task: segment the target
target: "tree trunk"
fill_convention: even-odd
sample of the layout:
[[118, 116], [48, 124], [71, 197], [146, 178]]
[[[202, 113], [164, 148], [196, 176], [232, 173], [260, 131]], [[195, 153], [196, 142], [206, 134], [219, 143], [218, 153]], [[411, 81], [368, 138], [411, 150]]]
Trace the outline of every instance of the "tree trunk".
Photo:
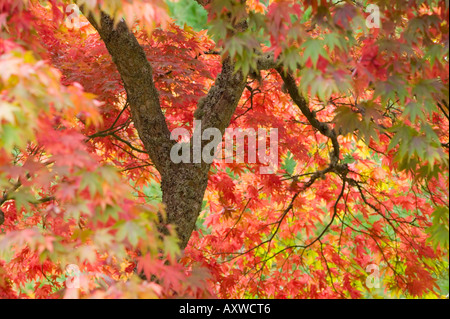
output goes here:
[[180, 241], [179, 245], [181, 249], [185, 248], [194, 229], [196, 221], [201, 210], [202, 203], [208, 180], [208, 171], [205, 169], [197, 169], [192, 165], [183, 165], [174, 169], [172, 173], [166, 174], [161, 181], [161, 186], [163, 197], [163, 203], [165, 204], [167, 216], [167, 223], [176, 226], [177, 233]]
[[[89, 12], [87, 16], [91, 24], [96, 28], [105, 44], [122, 78], [127, 95], [133, 121], [140, 137], [153, 163], [161, 175], [161, 185], [163, 196], [163, 202], [166, 206], [167, 222], [175, 226], [180, 240], [180, 248], [184, 249], [188, 242], [201, 209], [204, 194], [207, 186], [210, 164], [203, 162], [195, 164], [191, 163], [173, 163], [170, 158], [170, 150], [177, 143], [170, 139], [170, 132], [160, 106], [159, 95], [154, 85], [151, 66], [147, 59], [144, 51], [134, 36], [128, 29], [124, 21], [119, 22], [114, 29], [112, 18], [102, 12], [99, 25]], [[233, 63], [227, 57], [222, 64], [222, 70], [211, 89], [202, 101], [201, 109], [202, 131], [208, 128], [217, 128], [223, 134], [230, 121], [245, 87], [246, 80], [241, 72], [235, 72]], [[191, 142], [191, 154], [193, 151]]]

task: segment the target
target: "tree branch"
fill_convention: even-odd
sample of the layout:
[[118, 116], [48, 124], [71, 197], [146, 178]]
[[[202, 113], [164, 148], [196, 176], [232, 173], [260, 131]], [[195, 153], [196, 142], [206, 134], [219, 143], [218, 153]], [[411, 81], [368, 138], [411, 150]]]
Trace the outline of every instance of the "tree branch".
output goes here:
[[299, 108], [302, 113], [307, 119], [310, 124], [315, 128], [323, 135], [327, 137], [331, 140], [333, 147], [333, 151], [330, 155], [331, 162], [330, 166], [335, 166], [338, 164], [340, 151], [340, 146], [337, 139], [337, 134], [335, 130], [328, 124], [320, 121], [316, 118], [316, 113], [309, 109], [308, 103], [304, 97], [299, 93], [297, 85], [295, 79], [291, 73], [287, 72], [282, 68], [278, 66], [277, 70], [284, 82], [286, 87], [287, 91], [294, 102]]
[[[89, 21], [99, 33], [119, 72], [123, 81], [134, 124], [142, 141], [146, 149], [159, 172], [162, 174], [169, 170], [170, 158], [170, 150], [174, 143], [170, 138], [170, 132], [167, 126], [164, 115], [160, 106], [159, 95], [153, 81], [153, 71], [143, 49], [133, 34], [128, 28], [124, 20], [120, 21], [114, 29], [113, 19], [102, 11], [99, 25], [92, 14], [86, 14]], [[82, 6], [81, 11], [85, 12]]]
[[274, 53], [273, 52], [269, 52], [259, 56], [257, 60], [257, 67], [259, 71], [266, 70], [275, 69], [279, 67], [279, 61], [275, 59]]
[[213, 87], [209, 90], [208, 94], [199, 101], [197, 108], [202, 110], [196, 118], [202, 120], [202, 129], [210, 128], [214, 127], [219, 129], [223, 135], [223, 133], [228, 126], [234, 113], [245, 87], [246, 81], [241, 71], [235, 72], [234, 65], [228, 57], [222, 62], [222, 70], [217, 78]]

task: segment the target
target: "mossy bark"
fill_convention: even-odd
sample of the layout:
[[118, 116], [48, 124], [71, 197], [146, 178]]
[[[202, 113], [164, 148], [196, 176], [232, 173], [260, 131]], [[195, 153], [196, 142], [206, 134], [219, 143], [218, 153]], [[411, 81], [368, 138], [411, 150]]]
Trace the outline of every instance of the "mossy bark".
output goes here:
[[[107, 14], [102, 14], [99, 25], [92, 16], [88, 15], [89, 20], [99, 33], [115, 63], [123, 81], [134, 124], [148, 154], [161, 176], [161, 185], [167, 217], [166, 222], [175, 225], [180, 241], [180, 249], [185, 248], [194, 229], [201, 207], [208, 180], [208, 174], [211, 165], [205, 162], [197, 163], [173, 163], [170, 158], [170, 151], [176, 142], [170, 139], [170, 132], [167, 126], [166, 120], [160, 106], [159, 94], [154, 85], [152, 68], [143, 49], [128, 28], [123, 20], [114, 28], [112, 19]], [[230, 121], [245, 87], [246, 78], [239, 72], [234, 72], [234, 66], [230, 59], [225, 59], [222, 64], [222, 70], [216, 80], [214, 85], [202, 100], [202, 131], [208, 128], [217, 128], [223, 134]], [[210, 141], [202, 141], [206, 144]], [[191, 154], [193, 151], [191, 142]]]

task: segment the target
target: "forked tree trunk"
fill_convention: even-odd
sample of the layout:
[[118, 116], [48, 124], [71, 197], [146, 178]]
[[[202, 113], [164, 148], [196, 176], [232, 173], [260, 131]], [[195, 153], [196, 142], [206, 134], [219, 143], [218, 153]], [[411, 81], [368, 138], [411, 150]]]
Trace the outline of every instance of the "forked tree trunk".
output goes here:
[[[132, 118], [138, 133], [153, 163], [161, 175], [161, 185], [163, 196], [163, 202], [166, 206], [167, 222], [175, 226], [180, 240], [179, 244], [181, 249], [185, 248], [194, 229], [201, 207], [208, 180], [208, 172], [211, 165], [203, 162], [197, 164], [185, 163], [176, 164], [171, 161], [170, 151], [176, 142], [170, 139], [170, 133], [160, 106], [159, 95], [155, 87], [152, 76], [152, 68], [146, 57], [145, 52], [134, 36], [128, 29], [124, 21], [119, 22], [115, 29], [112, 20], [107, 14], [102, 14], [99, 25], [91, 15], [87, 14], [89, 20], [99, 33], [115, 63], [123, 81], [131, 111]], [[230, 121], [245, 87], [246, 80], [240, 72], [234, 72], [234, 66], [229, 59], [224, 59], [222, 66], [222, 70], [206, 97], [202, 101], [202, 131], [208, 128], [217, 128], [223, 134]]]

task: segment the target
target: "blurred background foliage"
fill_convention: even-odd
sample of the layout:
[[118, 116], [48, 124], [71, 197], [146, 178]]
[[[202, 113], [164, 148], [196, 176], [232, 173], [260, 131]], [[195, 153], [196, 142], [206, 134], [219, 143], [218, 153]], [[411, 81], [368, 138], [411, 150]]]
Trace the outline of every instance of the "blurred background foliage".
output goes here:
[[178, 0], [177, 2], [167, 1], [171, 17], [176, 20], [176, 24], [182, 27], [186, 24], [191, 27], [196, 31], [200, 31], [207, 28], [207, 13], [205, 9], [201, 6], [194, 0]]

